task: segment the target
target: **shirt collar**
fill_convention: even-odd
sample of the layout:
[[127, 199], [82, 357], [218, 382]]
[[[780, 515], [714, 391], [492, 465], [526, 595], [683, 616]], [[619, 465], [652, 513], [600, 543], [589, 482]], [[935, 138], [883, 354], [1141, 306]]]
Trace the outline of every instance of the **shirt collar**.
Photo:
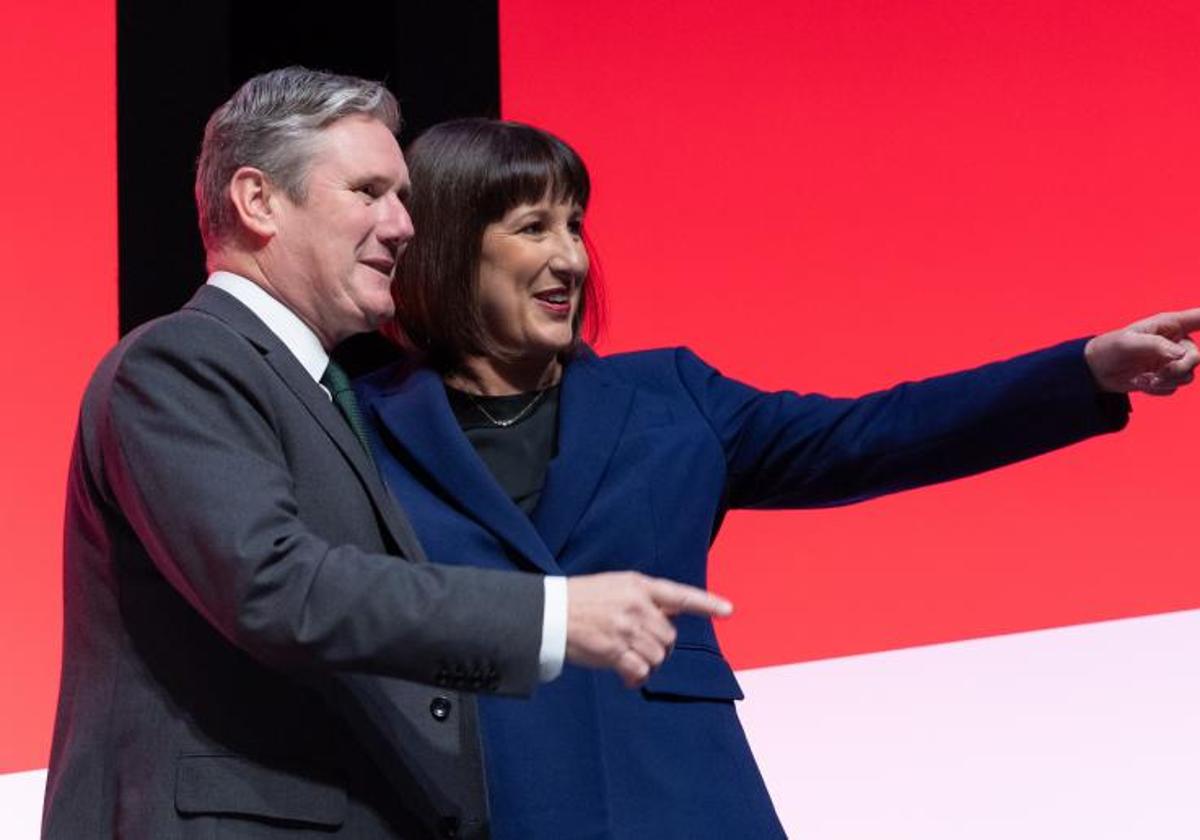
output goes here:
[[315, 381], [319, 382], [331, 360], [316, 334], [294, 312], [256, 283], [242, 276], [224, 271], [217, 271], [209, 276], [207, 283], [225, 291], [251, 310], [287, 348]]

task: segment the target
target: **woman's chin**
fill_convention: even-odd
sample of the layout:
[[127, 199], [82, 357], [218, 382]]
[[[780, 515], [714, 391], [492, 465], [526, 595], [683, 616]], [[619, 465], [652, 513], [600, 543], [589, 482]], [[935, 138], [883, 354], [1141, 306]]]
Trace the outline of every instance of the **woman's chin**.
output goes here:
[[562, 329], [556, 328], [540, 331], [527, 342], [525, 350], [528, 355], [542, 357], [555, 358], [570, 348], [573, 342], [573, 334], [569, 326], [564, 325]]
[[513, 349], [513, 356], [521, 360], [523, 365], [534, 366], [549, 366], [556, 363], [564, 352], [570, 349], [572, 342], [569, 334], [564, 340], [557, 337], [540, 336], [536, 339], [523, 342], [519, 347]]

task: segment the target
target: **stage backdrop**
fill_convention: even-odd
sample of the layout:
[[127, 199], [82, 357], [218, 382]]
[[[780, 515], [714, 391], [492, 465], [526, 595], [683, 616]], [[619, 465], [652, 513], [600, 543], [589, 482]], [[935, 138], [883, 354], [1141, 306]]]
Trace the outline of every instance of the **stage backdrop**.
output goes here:
[[[593, 4], [500, 0], [502, 114], [551, 129], [576, 146], [590, 165], [596, 189], [587, 224], [601, 257], [611, 319], [602, 352], [687, 344], [726, 373], [766, 388], [853, 395], [1089, 334], [1162, 309], [1199, 305], [1200, 27], [1195, 6], [1187, 3], [777, 0], [718, 3], [617, 0]], [[1194, 539], [1200, 393], [1166, 401], [1138, 397], [1129, 431], [987, 475], [841, 510], [734, 513], [714, 546], [710, 584], [738, 604], [719, 637], [742, 678], [748, 696], [740, 711], [781, 815], [792, 836], [814, 840], [1196, 837], [1200, 829], [1195, 768], [1200, 742], [1200, 612], [1200, 590]]]
[[[553, 129], [582, 150], [597, 182], [589, 226], [602, 258], [611, 318], [601, 351], [687, 343], [725, 371], [764, 387], [854, 394], [1095, 331], [1161, 308], [1196, 305], [1200, 124], [1197, 12], [1185, 2], [815, 2], [697, 3], [615, 0], [598, 5], [505, 0], [500, 5], [503, 113]], [[714, 549], [712, 585], [739, 605], [720, 636], [750, 695], [742, 712], [782, 814], [793, 835], [808, 838], [1195, 837], [1200, 825], [1194, 778], [1200, 739], [1199, 613], [1200, 590], [1191, 538], [1200, 394], [1165, 402], [1139, 398], [1130, 431], [1015, 468], [850, 509], [732, 515]], [[0, 6], [0, 64], [7, 73], [0, 171], [5, 192], [0, 231], [4, 411], [0, 413], [5, 584], [0, 587], [0, 835], [34, 837], [42, 774], [46, 762], [58, 670], [60, 532], [63, 481], [76, 409], [86, 375], [116, 335], [115, 8], [111, 1]]]
[[[505, 0], [500, 4], [503, 115], [549, 128], [579, 148], [591, 168], [596, 196], [587, 223], [601, 256], [612, 318], [603, 351], [685, 344], [729, 374], [762, 387], [852, 395], [998, 358], [1110, 327], [1159, 309], [1199, 304], [1197, 233], [1200, 229], [1200, 74], [1197, 15], [1188, 5], [1015, 1], [689, 3], [619, 0], [594, 5]], [[754, 667], [1200, 606], [1200, 565], [1186, 533], [1195, 517], [1200, 397], [1189, 394], [1170, 403], [1139, 399], [1130, 433], [1095, 441], [1013, 469], [843, 510], [734, 514], [714, 547], [712, 585], [737, 601], [740, 613], [723, 627], [722, 641], [737, 667]]]
[[[65, 480], [72, 435], [82, 389], [92, 368], [117, 336], [116, 205], [116, 23], [114, 2], [45, 2], [0, 4], [0, 77], [4, 77], [4, 129], [0, 134], [0, 308], [5, 322], [0, 334], [0, 377], [4, 394], [0, 416], [0, 569], [0, 679], [0, 774], [46, 766], [59, 672], [61, 539]], [[0, 809], [0, 836], [13, 836], [4, 829], [4, 809]]]

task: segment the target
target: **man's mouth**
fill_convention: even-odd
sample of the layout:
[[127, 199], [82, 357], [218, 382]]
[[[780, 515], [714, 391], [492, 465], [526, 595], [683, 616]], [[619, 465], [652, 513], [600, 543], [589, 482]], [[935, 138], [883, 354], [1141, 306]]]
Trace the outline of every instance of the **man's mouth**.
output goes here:
[[381, 257], [360, 260], [362, 263], [389, 277], [391, 277], [395, 262], [390, 259]]

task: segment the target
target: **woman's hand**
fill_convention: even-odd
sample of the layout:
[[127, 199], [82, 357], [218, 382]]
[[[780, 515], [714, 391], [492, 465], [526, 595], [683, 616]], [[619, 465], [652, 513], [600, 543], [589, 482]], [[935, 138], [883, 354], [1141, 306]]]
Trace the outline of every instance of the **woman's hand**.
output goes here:
[[1200, 354], [1188, 334], [1200, 328], [1200, 308], [1177, 312], [1161, 313], [1139, 321], [1124, 328], [1099, 335], [1090, 340], [1085, 348], [1085, 358], [1099, 387], [1106, 391], [1121, 393], [1139, 391], [1154, 395], [1170, 395], [1179, 387], [1193, 381], [1193, 371], [1200, 362]]

